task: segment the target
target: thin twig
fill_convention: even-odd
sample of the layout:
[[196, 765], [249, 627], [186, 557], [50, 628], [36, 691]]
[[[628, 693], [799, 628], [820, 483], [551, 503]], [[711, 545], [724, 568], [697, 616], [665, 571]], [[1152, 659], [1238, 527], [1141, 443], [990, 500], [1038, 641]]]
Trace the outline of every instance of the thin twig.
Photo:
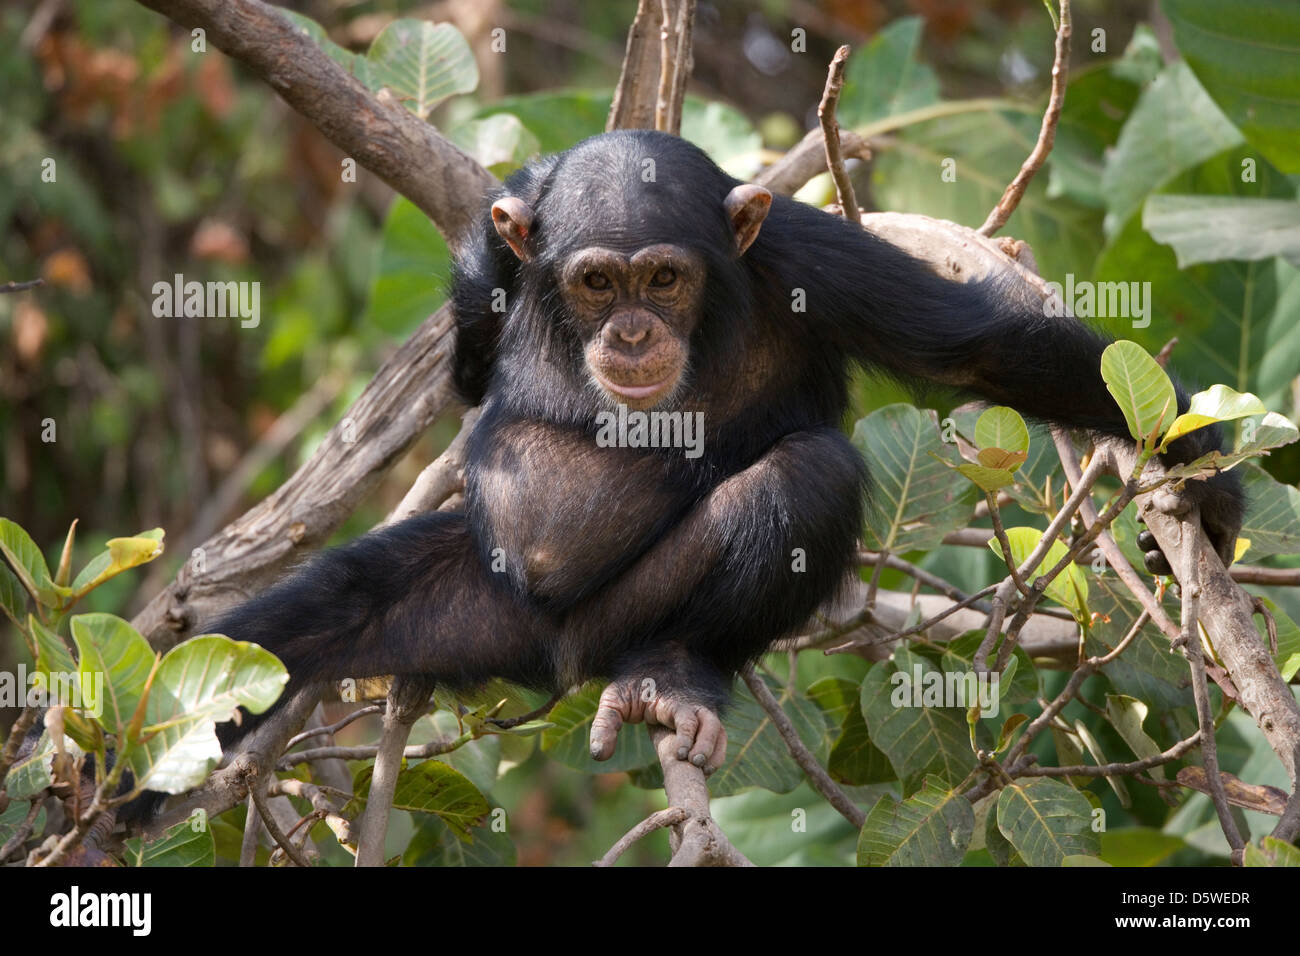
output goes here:
[[[903, 572], [914, 579], [919, 583], [932, 589], [955, 601], [969, 601], [971, 596], [936, 574], [887, 552], [860, 550], [856, 558], [862, 565], [875, 565], [882, 561], [885, 567]], [[979, 601], [969, 606], [988, 611], [988, 607]]]
[[650, 833], [668, 826], [675, 826], [683, 822], [690, 816], [690, 812], [681, 807], [670, 807], [656, 812], [640, 822], [619, 839], [602, 858], [593, 865], [600, 867], [610, 867], [635, 843]]
[[3, 748], [0, 752], [0, 781], [3, 781], [16, 756], [21, 743], [34, 723], [37, 713], [36, 708], [24, 707], [10, 728], [10, 732]]
[[1112, 763], [1094, 766], [1090, 765], [1079, 765], [1063, 767], [1041, 766], [1036, 765], [1017, 768], [1016, 776], [1070, 777], [1075, 776], [1121, 776], [1137, 774], [1144, 770], [1169, 763], [1180, 758], [1193, 749], [1201, 740], [1200, 731], [1181, 741], [1162, 753], [1135, 761]]
[[[379, 753], [379, 745], [346, 746], [327, 746], [286, 754], [277, 762], [276, 769], [283, 771], [300, 764], [334, 759], [349, 760], [363, 760], [374, 759]], [[422, 759], [450, 752], [460, 746], [460, 738], [447, 738], [432, 741], [422, 745], [406, 747], [402, 753], [403, 759], [409, 760]]]
[[0, 294], [23, 291], [41, 286], [45, 283], [45, 279], [41, 278], [23, 281], [10, 281], [0, 284]]
[[[1030, 590], [1016, 565], [1009, 540], [1006, 534], [993, 492], [986, 492], [986, 501], [988, 508], [988, 513], [994, 533], [999, 543], [1004, 561], [1010, 573], [1010, 577], [1017, 590], [1026, 597], [1030, 597]], [[1048, 540], [1046, 534], [1039, 540]]]
[[992, 236], [1005, 224], [1020, 202], [1031, 180], [1044, 163], [1052, 148], [1064, 101], [1069, 63], [1069, 50], [1072, 27], [1069, 0], [1060, 0], [1060, 17], [1056, 37], [1051, 89], [1048, 106], [1044, 114], [1037, 142], [1021, 168], [983, 224], [977, 231], [983, 236]]
[[672, 0], [661, 0], [660, 45], [660, 74], [655, 115], [655, 130], [669, 132], [673, 65], [673, 44]]
[[259, 815], [269, 835], [295, 865], [304, 868], [310, 868], [310, 864], [297, 848], [290, 842], [271, 813], [265, 797], [265, 789], [260, 779], [253, 781], [249, 789], [249, 794]]
[[1234, 564], [1229, 570], [1232, 579], [1240, 584], [1248, 583], [1252, 584], [1282, 586], [1300, 586], [1300, 568], [1282, 568], [1264, 567], [1253, 565], [1240, 565]]
[[1232, 861], [1240, 866], [1245, 843], [1233, 817], [1218, 766], [1213, 713], [1210, 705], [1203, 653], [1199, 633], [1197, 610], [1200, 594], [1200, 585], [1196, 573], [1196, 564], [1194, 556], [1187, 559], [1180, 580], [1182, 587], [1182, 633], [1175, 645], [1180, 647], [1190, 666], [1193, 690], [1201, 736], [1203, 766], [1206, 776], [1210, 795], [1220, 822], [1221, 828], [1232, 850]]
[[488, 718], [486, 722], [500, 729], [511, 729], [532, 720], [545, 717], [565, 696], [565, 692], [561, 691], [555, 693], [551, 698], [539, 707], [525, 714], [510, 718]]
[[818, 114], [823, 135], [827, 166], [834, 182], [842, 215], [853, 222], [858, 220], [859, 212], [853, 185], [844, 165], [835, 110], [842, 89], [844, 66], [851, 49], [845, 44], [837, 50], [830, 63], [824, 92], [818, 108]]
[[363, 717], [377, 713], [382, 713], [384, 709], [384, 703], [380, 703], [365, 706], [351, 712], [332, 725], [314, 728], [302, 732], [291, 738], [284, 748], [286, 752], [302, 742], [313, 737], [323, 735], [332, 735], [342, 728]]

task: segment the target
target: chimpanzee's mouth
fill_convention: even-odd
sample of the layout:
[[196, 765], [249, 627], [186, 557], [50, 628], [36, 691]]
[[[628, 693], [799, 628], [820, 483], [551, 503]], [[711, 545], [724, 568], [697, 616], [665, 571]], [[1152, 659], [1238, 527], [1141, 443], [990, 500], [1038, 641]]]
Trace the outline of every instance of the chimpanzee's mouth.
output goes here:
[[665, 391], [670, 383], [670, 379], [664, 379], [659, 382], [647, 385], [627, 385], [615, 383], [597, 372], [595, 376], [600, 385], [609, 391], [624, 398], [636, 401], [644, 400]]

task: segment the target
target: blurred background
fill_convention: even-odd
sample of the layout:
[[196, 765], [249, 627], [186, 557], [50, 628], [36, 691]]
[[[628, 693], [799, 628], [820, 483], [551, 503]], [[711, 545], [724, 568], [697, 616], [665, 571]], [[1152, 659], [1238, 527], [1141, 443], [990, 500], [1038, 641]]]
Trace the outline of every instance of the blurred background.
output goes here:
[[[340, 182], [340, 153], [259, 81], [216, 51], [193, 56], [187, 32], [129, 0], [39, 0], [0, 8], [0, 282], [44, 278], [43, 288], [0, 297], [0, 514], [20, 522], [53, 560], [73, 518], [87, 556], [111, 537], [163, 526], [169, 546], [165, 558], [94, 592], [85, 608], [131, 615], [167, 581], [190, 549], [274, 489], [300, 464], [401, 340], [444, 300], [447, 248], [424, 217], [363, 169], [354, 183]], [[1041, 0], [701, 0], [696, 17], [691, 106], [684, 129], [737, 176], [750, 175], [813, 127], [830, 57], [842, 42], [877, 54], [849, 73], [840, 122], [858, 130], [889, 116], [921, 114], [882, 135], [875, 160], [853, 168], [863, 207], [920, 212], [978, 226], [1034, 143], [1049, 83], [1054, 29]], [[1275, 410], [1294, 415], [1293, 384], [1300, 372], [1300, 284], [1282, 259], [1209, 263], [1179, 271], [1173, 252], [1142, 230], [1133, 197], [1108, 188], [1108, 164], [1141, 95], [1174, 54], [1170, 24], [1152, 2], [1076, 0], [1072, 82], [1055, 154], [1002, 234], [1028, 240], [1045, 277], [1157, 282], [1151, 327], [1115, 329], [1155, 350], [1178, 334], [1172, 364], [1203, 385], [1218, 381], [1256, 392]], [[450, 22], [465, 36], [478, 67], [478, 88], [440, 104], [430, 121], [473, 151], [475, 122], [505, 112], [521, 121], [508, 149], [478, 155], [500, 176], [534, 153], [557, 150], [602, 129], [636, 0], [310, 0], [283, 4], [321, 24], [335, 44], [361, 53], [396, 16]], [[505, 775], [493, 792], [510, 806], [519, 862], [585, 862], [598, 855], [661, 794], [627, 787], [623, 774], [586, 776], [542, 760], [526, 774]], [[261, 322], [153, 316], [152, 284], [177, 272], [189, 279], [261, 282]], [[450, 410], [337, 533], [350, 539], [379, 521], [457, 430], [459, 410]], [[1225, 142], [1147, 184], [1196, 192], [1237, 192], [1240, 156]], [[1295, 182], [1251, 152], [1258, 165], [1248, 194], [1295, 198]], [[1284, 450], [1263, 463], [1273, 477], [1291, 485], [1300, 474], [1300, 456]], [[862, 383], [860, 407], [894, 398], [889, 387]], [[764, 801], [790, 800], [761, 792], [730, 799], [750, 801], [746, 819], [761, 818]], [[62, 189], [44, 189], [40, 172], [52, 157]], [[943, 184], [937, 170], [948, 157], [957, 159], [958, 181]], [[506, 29], [507, 55], [492, 52], [490, 30]], [[829, 202], [826, 183], [817, 181], [804, 198]], [[664, 849], [647, 840], [635, 851], [657, 860]], [[806, 34], [806, 51], [791, 50], [795, 29]], [[955, 110], [932, 106], [980, 100]]]

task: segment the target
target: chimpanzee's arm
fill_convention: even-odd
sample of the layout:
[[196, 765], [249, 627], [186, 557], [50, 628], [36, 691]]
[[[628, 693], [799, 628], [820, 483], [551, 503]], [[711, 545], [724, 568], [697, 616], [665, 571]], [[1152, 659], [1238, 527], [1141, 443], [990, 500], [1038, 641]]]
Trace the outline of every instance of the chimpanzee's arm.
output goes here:
[[[1110, 340], [1074, 318], [1046, 315], [1042, 306], [994, 281], [961, 283], [940, 278], [927, 264], [855, 225], [793, 202], [776, 200], [759, 239], [749, 253], [759, 266], [780, 274], [782, 288], [804, 288], [813, 335], [869, 366], [905, 379], [920, 379], [956, 387], [992, 402], [1008, 405], [1033, 418], [1128, 439], [1129, 435], [1124, 415], [1100, 376], [1101, 355]], [[1188, 482], [1187, 493], [1201, 505], [1205, 528], [1220, 555], [1229, 562], [1243, 511], [1239, 480], [1230, 472], [1207, 481]], [[1166, 463], [1183, 463], [1221, 446], [1221, 431], [1213, 427], [1199, 430], [1175, 442], [1163, 457]], [[1189, 407], [1186, 392], [1176, 387], [1179, 413]], [[762, 236], [774, 237], [765, 247]]]
[[[687, 515], [619, 577], [569, 611], [564, 622], [567, 648], [602, 655], [612, 648], [617, 656], [601, 658], [598, 673], [614, 677], [592, 729], [592, 754], [602, 760], [610, 755], [621, 723], [649, 716], [678, 730], [679, 756], [716, 768], [726, 747], [718, 717], [732, 675], [777, 640], [803, 625], [828, 593], [833, 593], [850, 562], [861, 523], [864, 475], [861, 457], [837, 430], [819, 429], [789, 434], [753, 465], [719, 484]], [[622, 635], [612, 646], [609, 635]]]

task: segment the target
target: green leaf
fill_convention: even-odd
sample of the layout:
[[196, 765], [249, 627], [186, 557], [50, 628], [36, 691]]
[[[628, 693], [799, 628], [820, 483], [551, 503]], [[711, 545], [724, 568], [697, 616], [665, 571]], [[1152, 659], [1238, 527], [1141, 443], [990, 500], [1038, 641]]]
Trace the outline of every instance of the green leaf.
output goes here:
[[35, 641], [37, 651], [36, 666], [38, 673], [46, 674], [55, 673], [72, 674], [77, 672], [77, 665], [64, 639], [55, 632], [45, 627], [33, 616], [29, 616], [28, 627]]
[[[1146, 703], [1130, 696], [1119, 694], [1107, 694], [1106, 713], [1107, 720], [1129, 747], [1137, 758], [1142, 759], [1154, 757], [1162, 753], [1162, 748], [1142, 729], [1149, 710]], [[1154, 766], [1148, 771], [1152, 777], [1159, 780], [1164, 780], [1164, 768], [1159, 766]]]
[[23, 528], [9, 519], [0, 518], [0, 552], [7, 558], [23, 587], [42, 604], [51, 607], [58, 607], [62, 593], [68, 590], [57, 588], [54, 584], [43, 554]]
[[860, 698], [862, 711], [872, 739], [889, 760], [908, 794], [919, 790], [928, 774], [936, 785], [956, 786], [976, 764], [970, 746], [965, 710], [957, 707], [915, 706], [914, 685], [918, 669], [923, 682], [935, 669], [929, 661], [905, 648], [896, 649], [892, 660], [875, 664], [863, 681]]
[[699, 99], [692, 96], [685, 99], [682, 112], [681, 136], [701, 148], [724, 170], [737, 178], [752, 179], [762, 165], [762, 137], [742, 111], [721, 102]]
[[[1106, 664], [1102, 670], [1116, 692], [1144, 701], [1153, 708], [1174, 710], [1193, 706], [1192, 694], [1188, 685], [1186, 661], [1171, 650], [1169, 642], [1154, 624], [1148, 621], [1142, 627], [1122, 655]], [[1118, 645], [1142, 613], [1142, 606], [1114, 573], [1091, 576], [1089, 605], [1098, 616], [1087, 634], [1086, 649], [1089, 655], [1104, 655]], [[1178, 611], [1171, 595], [1167, 595], [1164, 604], [1167, 613], [1176, 618]]]
[[416, 832], [403, 853], [402, 862], [404, 866], [441, 867], [513, 867], [517, 861], [517, 852], [509, 834], [487, 826], [474, 829], [468, 839], [460, 838], [456, 832], [436, 816], [423, 815], [416, 818]]
[[1144, 90], [1122, 129], [1114, 150], [1108, 156], [1101, 183], [1108, 208], [1104, 230], [1108, 236], [1115, 236], [1151, 193], [1181, 172], [1243, 141], [1240, 131], [1226, 118], [1200, 85], [1186, 63], [1179, 61], [1169, 66]]
[[1192, 396], [1188, 411], [1178, 416], [1164, 437], [1160, 447], [1162, 451], [1173, 441], [1185, 434], [1214, 423], [1242, 418], [1250, 416], [1267, 414], [1268, 410], [1256, 395], [1248, 393], [1240, 393], [1225, 385], [1219, 384]]
[[446, 299], [444, 288], [452, 270], [450, 252], [437, 229], [420, 209], [403, 197], [397, 196], [384, 219], [378, 262], [365, 311], [363, 321], [393, 335], [405, 335], [436, 311]]
[[[709, 791], [714, 797], [732, 795], [750, 787], [760, 787], [775, 793], [786, 793], [795, 789], [803, 779], [803, 773], [791, 756], [788, 747], [767, 714], [745, 687], [736, 697], [723, 722], [728, 738], [726, 762], [709, 780]], [[780, 687], [773, 687], [774, 692], [803, 742], [820, 760], [824, 760], [826, 745], [826, 727], [820, 709], [805, 697], [795, 694], [783, 699]]]
[[[11, 838], [16, 834], [26, 819], [30, 808], [28, 803], [17, 799], [13, 799], [6, 810], [0, 813], [0, 846], [4, 845]], [[29, 835], [29, 839], [39, 838], [43, 834], [47, 816], [45, 809], [41, 808], [38, 812]]]
[[1235, 469], [1241, 477], [1246, 497], [1246, 515], [1239, 537], [1250, 541], [1250, 547], [1241, 560], [1254, 562], [1268, 555], [1300, 553], [1300, 491], [1294, 486], [1279, 482], [1256, 463], [1244, 462]]
[[991, 468], [969, 463], [956, 466], [955, 470], [967, 478], [983, 491], [988, 492], [993, 492], [1013, 485], [1016, 480], [1014, 472], [1006, 469]]
[[1300, 7], [1290, 0], [1254, 0], [1248, 3], [1224, 3], [1219, 0], [1163, 0], [1162, 7], [1171, 22], [1179, 51], [1214, 100], [1240, 128], [1250, 143], [1285, 173], [1300, 173], [1300, 144], [1295, 133], [1300, 127], [1300, 75], [1294, 67], [1300, 55]]
[[[1079, 621], [1085, 620], [1088, 615], [1087, 603], [1089, 587], [1085, 572], [1077, 564], [1068, 564], [1062, 573], [1046, 585], [1045, 594], [1070, 610]], [[1011, 560], [1018, 567], [1022, 567], [1042, 538], [1042, 532], [1032, 527], [1005, 528], [1005, 533], [1012, 552]], [[1066, 546], [1059, 539], [1053, 541], [1042, 561], [1025, 576], [1027, 584], [1057, 565], [1068, 553]], [[996, 536], [989, 539], [988, 544], [995, 554], [1002, 556], [1001, 544]]]
[[1259, 844], [1249, 843], [1245, 848], [1243, 865], [1250, 867], [1300, 867], [1300, 849], [1271, 836], [1264, 836]]
[[[52, 763], [56, 755], [56, 749], [48, 731], [42, 731], [35, 746], [27, 755], [16, 761], [10, 768], [4, 779], [4, 790], [11, 800], [22, 800], [34, 797], [50, 787], [53, 783]], [[64, 743], [67, 754], [74, 759], [84, 753], [75, 743], [65, 737]]]
[[88, 563], [77, 576], [71, 587], [76, 598], [80, 598], [106, 581], [125, 571], [149, 562], [161, 555], [164, 549], [162, 541], [165, 531], [161, 528], [156, 528], [131, 537], [109, 539], [106, 546], [107, 550], [99, 554]]
[[1157, 829], [1144, 827], [1127, 827], [1122, 829], [1106, 830], [1101, 835], [1101, 859], [1113, 866], [1140, 867], [1151, 867], [1159, 865], [1179, 850], [1186, 848], [1187, 844], [1179, 837], [1164, 833]]
[[500, 113], [460, 124], [450, 131], [449, 139], [468, 153], [496, 177], [502, 179], [540, 153], [540, 145], [536, 136], [526, 128], [518, 118], [508, 113]]
[[[127, 621], [110, 614], [94, 613], [74, 616], [71, 621], [71, 631], [78, 649], [81, 692], [88, 710], [99, 719], [106, 731], [119, 736], [119, 743], [145, 692], [146, 683], [156, 657], [148, 643]], [[102, 693], [102, 701], [97, 698], [97, 693]], [[96, 712], [102, 705], [102, 715]]]
[[539, 139], [542, 153], [553, 153], [565, 150], [580, 140], [603, 132], [613, 94], [607, 89], [596, 90], [563, 90], [504, 97], [480, 108], [473, 117], [481, 118], [502, 113], [514, 114]]
[[974, 431], [975, 444], [980, 449], [1000, 449], [1012, 452], [1028, 452], [1030, 446], [1028, 428], [1023, 418], [1015, 410], [1005, 406], [992, 406], [983, 412], [977, 420]]
[[1015, 713], [1005, 721], [999, 733], [995, 753], [1001, 753], [1010, 745], [1014, 738], [1015, 732], [1018, 728], [1029, 720], [1028, 715], [1021, 713]]
[[1300, 440], [1300, 429], [1281, 414], [1270, 412], [1261, 417], [1249, 417], [1243, 420], [1240, 439], [1231, 452], [1226, 454], [1215, 450], [1193, 462], [1168, 469], [1167, 474], [1176, 479], [1212, 474], [1217, 470], [1226, 470], [1249, 458]]
[[216, 860], [215, 841], [211, 831], [206, 825], [197, 829], [187, 820], [170, 827], [159, 839], [147, 843], [138, 837], [126, 841], [126, 858], [129, 865], [139, 867], [213, 867]]
[[1162, 367], [1140, 346], [1132, 342], [1122, 340], [1113, 343], [1104, 350], [1101, 363], [1101, 375], [1124, 415], [1131, 435], [1139, 441], [1146, 441], [1151, 435], [1159, 436], [1174, 420], [1178, 414], [1176, 394], [1172, 383]]
[[895, 779], [896, 774], [886, 755], [872, 743], [867, 725], [861, 711], [858, 690], [855, 686], [852, 700], [842, 719], [837, 737], [833, 741], [826, 768], [833, 778], [842, 783], [853, 785], [863, 785], [889, 782]]
[[872, 465], [873, 487], [867, 506], [865, 542], [870, 549], [901, 552], [936, 548], [948, 532], [965, 526], [973, 512], [972, 490], [962, 479], [953, 474], [949, 466], [959, 464], [954, 447], [941, 441], [934, 417], [906, 404], [893, 404], [875, 411], [857, 423], [851, 441]]
[[[1111, 762], [1106, 757], [1100, 743], [1085, 723], [1076, 719], [1073, 726], [1076, 735], [1090, 754], [1097, 765], [1102, 766]], [[1115, 793], [1124, 808], [1131, 808], [1132, 802], [1127, 787], [1122, 778], [1118, 777], [1106, 776], [1105, 779]]]
[[984, 822], [984, 833], [985, 847], [991, 857], [998, 866], [1007, 867], [1022, 867], [1026, 866], [1014, 848], [998, 828], [997, 823], [996, 800], [986, 810]]
[[1078, 855], [1097, 856], [1100, 850], [1100, 836], [1091, 829], [1092, 807], [1087, 798], [1067, 784], [1056, 780], [1041, 777], [1014, 781], [1003, 789], [998, 799], [997, 814], [998, 828], [1029, 866], [1060, 866], [1067, 857]]
[[1151, 196], [1143, 208], [1142, 226], [1159, 242], [1174, 247], [1179, 269], [1200, 263], [1226, 260], [1261, 260], [1281, 255], [1295, 265], [1300, 265], [1300, 203], [1294, 200], [1165, 194]]
[[435, 25], [426, 21], [413, 19], [397, 19], [388, 24], [374, 40], [367, 54], [373, 70], [374, 82], [388, 88], [417, 116], [425, 120], [437, 105], [452, 95], [471, 92], [477, 87], [479, 80], [478, 68], [468, 44], [460, 32], [449, 23]]
[[[435, 760], [427, 760], [403, 769], [397, 779], [392, 809], [435, 815], [446, 824], [462, 839], [469, 839], [471, 828], [481, 826], [490, 810], [488, 801], [466, 776], [445, 763]], [[361, 800], [368, 798], [373, 767], [369, 766], [361, 771], [354, 784], [354, 792]]]
[[128, 753], [137, 786], [175, 794], [201, 783], [222, 755], [215, 731], [215, 723], [232, 718], [239, 705], [256, 714], [266, 711], [278, 698], [289, 676], [283, 665], [274, 655], [254, 643], [233, 641], [221, 635], [199, 635], [172, 648], [161, 661], [146, 705], [145, 722], [140, 741]]
[[[1293, 319], [1300, 311], [1300, 271], [1279, 258], [1263, 261], [1226, 261], [1203, 264], [1179, 271], [1172, 248], [1158, 244], [1142, 227], [1138, 217], [1133, 217], [1096, 262], [1094, 280], [1128, 282], [1138, 277], [1151, 283], [1146, 317], [1135, 323], [1130, 337], [1153, 353], [1165, 344], [1171, 328], [1177, 327], [1181, 344], [1173, 357], [1181, 375], [1206, 383], [1221, 382], [1259, 396], [1269, 408], [1291, 407], [1291, 383], [1300, 373], [1300, 324]], [[1176, 193], [1295, 199], [1296, 186], [1262, 158], [1248, 157], [1257, 163], [1255, 182], [1242, 182], [1243, 150], [1233, 148], [1179, 175], [1164, 188]]]
[[597, 762], [591, 757], [589, 742], [591, 724], [597, 711], [599, 698], [604, 689], [601, 685], [593, 683], [557, 704], [548, 715], [548, 720], [554, 725], [542, 732], [542, 750], [567, 767], [587, 773], [605, 773], [632, 770], [658, 762], [645, 727], [637, 725], [627, 726], [620, 732], [615, 753], [608, 761]]
[[858, 846], [858, 865], [863, 866], [956, 866], [961, 863], [974, 832], [975, 816], [970, 802], [961, 795], [928, 783], [925, 788], [900, 803], [888, 796], [880, 799], [869, 813], [862, 829]]
[[17, 577], [10, 571], [5, 563], [0, 560], [0, 608], [13, 623], [20, 628], [28, 615], [27, 607], [28, 593]]
[[924, 23], [920, 17], [906, 17], [895, 20], [877, 32], [866, 45], [854, 51], [845, 66], [843, 87], [837, 109], [838, 122], [845, 128], [854, 128], [876, 120], [907, 112], [939, 102], [939, 84], [935, 72], [917, 59]]
[[[999, 675], [996, 689], [1000, 703], [1012, 706], [1033, 703], [1042, 693], [1038, 673], [1029, 656], [1022, 648], [1017, 647], [1013, 651], [1011, 659], [1005, 671]], [[974, 658], [985, 635], [985, 629], [968, 631], [945, 644], [941, 660], [941, 669], [948, 674], [975, 674]]]

